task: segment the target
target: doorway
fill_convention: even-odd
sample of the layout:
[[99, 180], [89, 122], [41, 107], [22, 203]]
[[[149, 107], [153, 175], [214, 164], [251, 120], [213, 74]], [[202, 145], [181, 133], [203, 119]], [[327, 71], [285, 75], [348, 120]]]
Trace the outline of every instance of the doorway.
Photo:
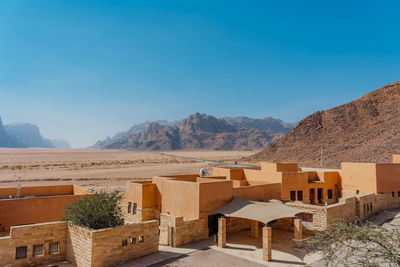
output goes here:
[[208, 218], [208, 222], [209, 236], [213, 236], [213, 235], [218, 233], [218, 219], [224, 215], [220, 214], [215, 214], [213, 215], [209, 215]]
[[321, 204], [322, 204], [323, 198], [323, 189], [322, 188], [318, 188], [318, 203]]
[[309, 195], [310, 204], [315, 204], [315, 190], [313, 187], [311, 190], [310, 188]]

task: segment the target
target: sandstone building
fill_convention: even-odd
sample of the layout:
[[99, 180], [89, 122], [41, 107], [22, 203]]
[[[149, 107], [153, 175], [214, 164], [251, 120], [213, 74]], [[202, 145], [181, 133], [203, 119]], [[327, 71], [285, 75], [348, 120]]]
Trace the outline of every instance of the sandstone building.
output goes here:
[[379, 211], [400, 208], [400, 156], [393, 156], [393, 163], [387, 164], [373, 163], [342, 163], [341, 170], [302, 169], [295, 163], [272, 163], [262, 162], [260, 167], [235, 166], [227, 167], [213, 167], [212, 175], [201, 176], [197, 174], [185, 175], [158, 176], [148, 180], [127, 183], [125, 197], [121, 204], [123, 209], [126, 225], [111, 229], [93, 230], [70, 226], [60, 221], [64, 211], [64, 205], [90, 192], [76, 185], [36, 187], [25, 187], [20, 190], [20, 198], [16, 198], [17, 188], [0, 188], [0, 266], [21, 266], [66, 260], [78, 266], [109, 266], [145, 255], [157, 252], [159, 244], [177, 247], [185, 244], [215, 236], [220, 247], [224, 247], [228, 233], [250, 229], [252, 237], [256, 238], [261, 234], [263, 241], [263, 260], [271, 260], [271, 243], [272, 233], [275, 228], [293, 232], [295, 239], [301, 239], [303, 232], [323, 231], [329, 224], [340, 221], [352, 222], [357, 218], [364, 219]]

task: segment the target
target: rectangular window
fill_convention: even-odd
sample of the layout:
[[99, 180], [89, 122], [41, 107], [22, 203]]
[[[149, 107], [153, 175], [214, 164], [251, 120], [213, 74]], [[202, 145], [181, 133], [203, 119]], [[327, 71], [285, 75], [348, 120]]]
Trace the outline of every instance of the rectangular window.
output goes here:
[[130, 237], [130, 244], [136, 244], [136, 237]]
[[137, 211], [137, 203], [133, 203], [133, 215], [136, 215]]
[[302, 191], [297, 191], [297, 199], [298, 201], [302, 201], [303, 199]]
[[144, 241], [144, 236], [139, 236], [139, 241], [138, 239], [139, 243], [143, 243]]
[[398, 191], [398, 195], [400, 198], [400, 191]]
[[27, 248], [26, 246], [22, 246], [20, 247], [16, 247], [16, 259], [23, 259], [27, 258]]
[[55, 254], [59, 253], [59, 243], [57, 242], [53, 242], [55, 243], [50, 243], [49, 246], [49, 254]]
[[122, 240], [122, 247], [129, 245], [128, 244], [128, 240], [126, 239], [124, 240]]
[[328, 189], [328, 199], [332, 199], [333, 198], [333, 194], [332, 189]]
[[129, 202], [128, 205], [128, 211], [127, 211], [129, 215], [131, 213], [132, 209], [132, 202]]
[[296, 191], [290, 191], [290, 200], [295, 201], [296, 199]]
[[44, 246], [43, 244], [39, 244], [37, 245], [33, 245], [33, 257], [37, 257], [45, 255], [44, 254]]
[[372, 201], [370, 204], [370, 210], [372, 213], [373, 210]]
[[392, 197], [396, 196], [395, 195], [394, 191], [393, 193], [392, 191]]

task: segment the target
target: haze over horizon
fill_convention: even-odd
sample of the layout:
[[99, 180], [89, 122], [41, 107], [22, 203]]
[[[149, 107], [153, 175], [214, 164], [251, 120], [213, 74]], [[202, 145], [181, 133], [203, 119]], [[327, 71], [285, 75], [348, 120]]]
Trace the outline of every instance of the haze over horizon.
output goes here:
[[297, 121], [318, 110], [326, 109], [352, 101], [373, 90], [400, 79], [400, 24], [397, 13], [400, 3], [396, 1], [334, 1], [330, 2], [312, 1], [252, 1], [202, 1], [198, 3], [183, 1], [20, 1], [5, 0], [0, 2], [0, 115], [4, 123], [27, 122], [38, 125], [43, 136], [53, 139], [66, 138], [73, 147], [87, 147], [101, 139], [127, 129], [134, 124], [149, 120], [178, 120], [196, 112], [217, 116], [275, 117], [289, 122]]

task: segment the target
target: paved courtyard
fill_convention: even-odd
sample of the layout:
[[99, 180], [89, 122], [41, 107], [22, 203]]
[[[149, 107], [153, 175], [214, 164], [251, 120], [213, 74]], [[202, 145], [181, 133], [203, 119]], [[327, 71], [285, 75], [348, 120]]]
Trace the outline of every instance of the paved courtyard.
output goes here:
[[295, 248], [295, 243], [293, 240], [293, 233], [276, 229], [273, 230], [272, 241], [272, 256], [273, 260], [269, 262], [262, 261], [262, 247], [261, 228], [260, 230], [259, 237], [255, 238], [251, 237], [250, 231], [243, 231], [236, 233], [227, 233], [227, 243], [225, 248], [218, 248], [212, 238], [210, 239], [194, 243], [178, 248], [174, 248], [166, 246], [160, 246], [160, 251], [155, 254], [143, 257], [134, 261], [119, 265], [119, 267], [143, 266], [195, 266], [204, 267], [241, 266], [300, 266], [305, 265], [303, 260], [304, 256], [303, 252]]

